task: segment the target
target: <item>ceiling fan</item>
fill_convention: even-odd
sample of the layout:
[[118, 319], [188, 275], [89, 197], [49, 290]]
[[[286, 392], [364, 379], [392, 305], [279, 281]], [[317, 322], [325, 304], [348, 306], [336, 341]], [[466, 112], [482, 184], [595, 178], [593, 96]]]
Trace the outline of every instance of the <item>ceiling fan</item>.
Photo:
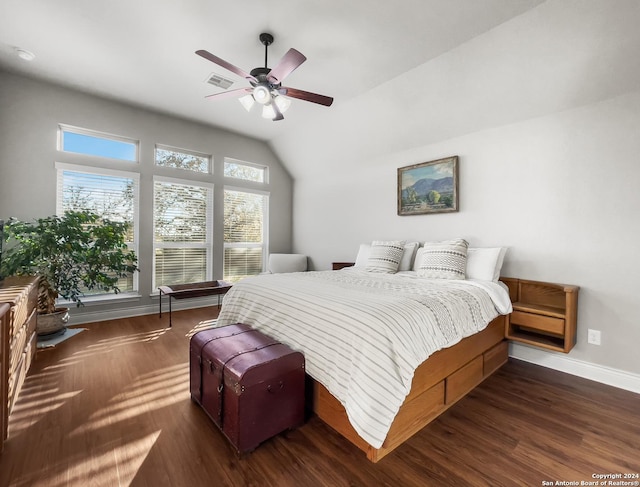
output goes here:
[[206, 96], [211, 98], [241, 97], [240, 101], [248, 112], [256, 102], [263, 106], [262, 117], [270, 118], [274, 121], [284, 119], [283, 113], [290, 104], [290, 100], [286, 97], [299, 99], [326, 106], [331, 106], [334, 98], [281, 85], [285, 78], [306, 61], [306, 57], [297, 50], [292, 48], [288, 51], [274, 68], [267, 68], [267, 50], [269, 45], [273, 43], [275, 37], [268, 33], [263, 33], [258, 37], [265, 48], [265, 66], [252, 69], [249, 73], [214, 55], [205, 50], [197, 50], [196, 54], [248, 80], [251, 87], [236, 89]]

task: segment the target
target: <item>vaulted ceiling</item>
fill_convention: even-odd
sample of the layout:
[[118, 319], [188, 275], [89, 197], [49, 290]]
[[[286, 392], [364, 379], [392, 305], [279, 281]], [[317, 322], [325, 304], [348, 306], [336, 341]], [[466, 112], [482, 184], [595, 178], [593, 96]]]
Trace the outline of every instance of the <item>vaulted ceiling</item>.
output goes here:
[[[91, 93], [231, 130], [267, 141], [286, 138], [292, 128], [300, 130], [326, 110], [335, 110], [397, 77], [455, 48], [540, 4], [543, 0], [404, 0], [398, 3], [384, 0], [299, 0], [215, 2], [210, 0], [113, 0], [98, 2], [75, 0], [3, 0], [0, 4], [0, 69], [50, 81]], [[258, 113], [247, 114], [235, 99], [205, 100], [205, 95], [222, 91], [204, 82], [212, 72], [235, 81], [230, 89], [246, 86], [245, 80], [195, 55], [194, 50], [205, 49], [247, 71], [264, 63], [264, 49], [257, 38], [261, 32], [271, 32], [276, 40], [269, 50], [269, 68], [273, 66], [288, 49], [294, 46], [309, 59], [287, 79], [286, 85], [335, 97], [334, 105], [330, 108], [295, 100], [284, 121], [274, 122], [260, 118]], [[16, 55], [19, 47], [35, 54], [35, 60], [26, 63]]]

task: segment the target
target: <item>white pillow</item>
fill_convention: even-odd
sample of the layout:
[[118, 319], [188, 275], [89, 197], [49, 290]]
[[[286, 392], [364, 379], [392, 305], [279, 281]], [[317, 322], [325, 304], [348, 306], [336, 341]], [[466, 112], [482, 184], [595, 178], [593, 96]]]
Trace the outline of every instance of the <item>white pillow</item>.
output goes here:
[[405, 241], [373, 241], [371, 247], [368, 261], [365, 270], [369, 272], [388, 273], [396, 273], [398, 269], [404, 250]]
[[416, 252], [419, 246], [419, 242], [409, 242], [404, 245], [404, 251], [399, 266], [398, 271], [407, 271], [412, 270], [413, 265]]
[[371, 244], [365, 243], [361, 243], [359, 249], [354, 266], [355, 267], [366, 267], [369, 257], [371, 249]]
[[435, 279], [454, 279], [461, 280], [465, 279], [466, 264], [468, 244], [466, 240], [460, 238], [452, 240], [440, 242], [426, 242], [423, 247], [422, 258], [417, 273], [419, 277]]
[[[397, 271], [403, 271], [414, 270], [414, 259], [419, 246], [419, 242], [409, 242], [404, 245], [404, 251]], [[354, 267], [366, 267], [371, 251], [371, 244], [365, 243], [361, 243], [355, 262]]]
[[502, 265], [507, 248], [499, 247], [495, 248], [469, 248], [467, 251], [467, 260], [466, 275], [467, 279], [475, 279], [489, 281], [498, 281]]
[[413, 265], [411, 270], [412, 270], [417, 272], [420, 266], [422, 261], [423, 251], [424, 251], [423, 247], [419, 247], [416, 252], [416, 253]]
[[307, 270], [307, 256], [302, 254], [281, 254], [275, 253], [269, 255], [268, 264], [268, 268], [269, 272], [274, 273], [302, 272]]

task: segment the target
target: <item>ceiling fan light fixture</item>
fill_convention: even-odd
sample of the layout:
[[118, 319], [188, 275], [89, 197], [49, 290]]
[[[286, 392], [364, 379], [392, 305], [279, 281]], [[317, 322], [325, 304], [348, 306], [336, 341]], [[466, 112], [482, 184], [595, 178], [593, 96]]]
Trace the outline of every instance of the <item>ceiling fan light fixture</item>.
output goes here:
[[250, 94], [249, 94], [239, 98], [239, 101], [246, 110], [248, 112], [250, 112], [255, 103], [254, 97]]
[[263, 106], [262, 115], [262, 117], [266, 119], [272, 119], [272, 120], [276, 117], [276, 113], [272, 105], [273, 104], [267, 104]]
[[274, 101], [278, 108], [281, 113], [283, 113], [287, 111], [291, 104], [291, 100], [283, 96], [274, 96]]
[[264, 105], [271, 103], [271, 95], [270, 90], [266, 87], [262, 85], [257, 85], [253, 90], [253, 97], [257, 103]]

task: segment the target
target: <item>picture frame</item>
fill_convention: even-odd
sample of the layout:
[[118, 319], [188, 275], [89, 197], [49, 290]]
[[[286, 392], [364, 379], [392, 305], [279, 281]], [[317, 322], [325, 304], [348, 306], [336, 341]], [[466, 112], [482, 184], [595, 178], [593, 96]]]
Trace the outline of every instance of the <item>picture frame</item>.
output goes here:
[[449, 157], [399, 168], [397, 172], [397, 213], [401, 216], [453, 212], [457, 212], [459, 207], [458, 196], [458, 156]]

